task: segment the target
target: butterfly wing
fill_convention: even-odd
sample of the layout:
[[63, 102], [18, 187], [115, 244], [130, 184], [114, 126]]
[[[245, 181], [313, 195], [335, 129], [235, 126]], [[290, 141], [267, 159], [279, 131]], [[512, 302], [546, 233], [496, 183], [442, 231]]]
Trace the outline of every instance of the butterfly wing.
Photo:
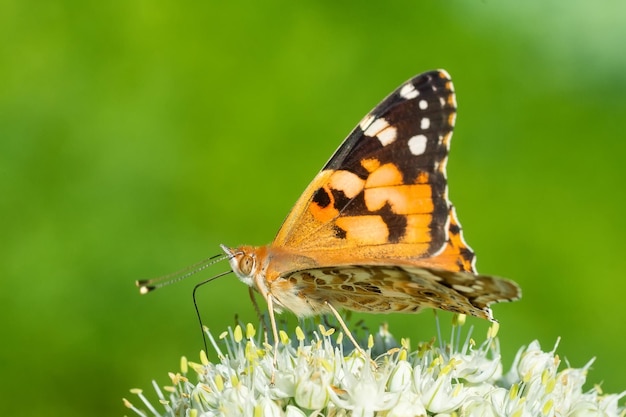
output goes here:
[[402, 261], [450, 270], [474, 272], [474, 254], [463, 240], [461, 229], [447, 195], [446, 164], [456, 111], [455, 95], [450, 77], [445, 71], [440, 70], [421, 74], [409, 80], [392, 93], [367, 115], [351, 133], [304, 192], [283, 224], [272, 245], [303, 253], [316, 258], [321, 265], [337, 265], [344, 261], [348, 252], [352, 261], [369, 259]]
[[[327, 305], [359, 312], [382, 313], [415, 313], [424, 308], [440, 309], [457, 313], [467, 314], [494, 321], [489, 304], [497, 302], [517, 300], [520, 294], [516, 284], [508, 280], [464, 272], [448, 271], [418, 267], [381, 265], [353, 265], [336, 267], [316, 268], [293, 272], [287, 275], [284, 281], [276, 282], [277, 302], [281, 306], [304, 315], [329, 313]], [[290, 293], [293, 297], [284, 297]]]

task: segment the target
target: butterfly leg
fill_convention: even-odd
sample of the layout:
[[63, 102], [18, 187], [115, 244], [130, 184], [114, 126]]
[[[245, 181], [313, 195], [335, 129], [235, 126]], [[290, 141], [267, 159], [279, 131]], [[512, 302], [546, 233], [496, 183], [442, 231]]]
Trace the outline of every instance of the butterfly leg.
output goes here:
[[265, 338], [265, 342], [268, 343], [268, 335], [269, 329], [267, 328], [267, 324], [263, 315], [260, 310], [259, 306], [255, 297], [255, 290], [251, 287], [249, 287], [249, 295], [258, 318], [264, 331]]
[[271, 324], [274, 342], [273, 368], [272, 373], [270, 380], [271, 387], [273, 386], [275, 381], [275, 374], [277, 366], [278, 350], [279, 344], [279, 340], [277, 327], [275, 317], [273, 305], [273, 297], [269, 294], [267, 298], [268, 311], [270, 319], [270, 324]]
[[377, 363], [366, 353], [355, 339], [338, 311], [327, 301], [325, 301], [326, 306], [328, 307], [338, 321], [341, 327], [348, 338], [359, 352], [365, 358], [369, 358], [370, 361], [374, 368], [378, 367]]

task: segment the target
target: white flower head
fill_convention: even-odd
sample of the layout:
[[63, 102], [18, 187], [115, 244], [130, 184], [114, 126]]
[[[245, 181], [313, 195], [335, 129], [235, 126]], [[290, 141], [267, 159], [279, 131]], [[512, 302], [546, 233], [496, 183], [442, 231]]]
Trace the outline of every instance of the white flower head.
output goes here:
[[[181, 359], [181, 372], [169, 374], [172, 384], [162, 389], [154, 384], [162, 412], [146, 398], [141, 390], [131, 390], [148, 410], [148, 414], [125, 399], [123, 404], [138, 415], [194, 417], [229, 416], [272, 416], [303, 417], [341, 416], [394, 417], [436, 416], [564, 416], [573, 417], [592, 416], [623, 417], [626, 410], [618, 404], [626, 394], [602, 394], [598, 387], [584, 393], [583, 388], [591, 361], [581, 368], [568, 367], [559, 371], [561, 362], [554, 349], [545, 353], [536, 341], [519, 351], [510, 371], [503, 377], [499, 346], [493, 332], [478, 346], [469, 338], [460, 346], [460, 332], [454, 333], [448, 344], [420, 343], [416, 351], [410, 351], [408, 341], [403, 340], [401, 347], [391, 346], [394, 340], [386, 329], [370, 340], [365, 358], [356, 350], [346, 355], [340, 341], [333, 339], [333, 332], [321, 328], [308, 339], [299, 327], [292, 338], [282, 331], [278, 356], [273, 358], [274, 348], [263, 340], [253, 327], [248, 324], [245, 334], [239, 326], [222, 334], [221, 346], [208, 334], [218, 358], [212, 362], [202, 353], [198, 364]], [[381, 351], [377, 341], [386, 345], [374, 363], [371, 357], [371, 351]]]

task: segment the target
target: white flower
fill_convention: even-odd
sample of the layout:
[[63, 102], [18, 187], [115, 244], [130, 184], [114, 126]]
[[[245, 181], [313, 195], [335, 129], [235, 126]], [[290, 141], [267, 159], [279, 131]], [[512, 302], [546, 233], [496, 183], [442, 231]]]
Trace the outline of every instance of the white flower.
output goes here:
[[[561, 362], [554, 350], [545, 353], [536, 341], [519, 350], [510, 371], [503, 377], [499, 347], [493, 333], [478, 347], [469, 337], [459, 346], [460, 332], [454, 333], [449, 344], [421, 343], [416, 352], [410, 352], [407, 341], [397, 348], [393, 338], [385, 328], [368, 345], [368, 357], [362, 357], [357, 351], [345, 355], [341, 343], [332, 339], [333, 332], [321, 327], [308, 341], [301, 329], [296, 329], [296, 344], [292, 345], [287, 334], [281, 331], [281, 345], [274, 359], [274, 347], [261, 342], [265, 339], [249, 324], [244, 335], [239, 326], [222, 334], [222, 347], [209, 335], [218, 359], [211, 363], [203, 352], [199, 363], [188, 363], [183, 357], [180, 373], [170, 374], [172, 385], [163, 389], [154, 384], [162, 411], [151, 403], [140, 390], [133, 390], [148, 411], [144, 412], [125, 399], [123, 403], [137, 415], [201, 417], [224, 416], [336, 417], [347, 416], [388, 417], [445, 416], [583, 417], [590, 416], [623, 417], [626, 411], [619, 403], [626, 394], [602, 394], [598, 388], [582, 391], [592, 360], [581, 368], [559, 369]], [[369, 356], [372, 351], [382, 351], [374, 366]]]
[[401, 392], [396, 404], [389, 409], [387, 416], [390, 417], [407, 417], [426, 416], [427, 414], [426, 409], [422, 403], [419, 395], [411, 390], [406, 390]]
[[[442, 365], [435, 361], [426, 371], [421, 373], [421, 375], [416, 372], [416, 385], [419, 393], [421, 391], [421, 401], [425, 406], [427, 410], [434, 414], [446, 413], [450, 413], [459, 408], [470, 392], [464, 388], [462, 383], [454, 382], [452, 375], [452, 370], [456, 364], [454, 360]], [[416, 371], [421, 368], [417, 366]]]
[[352, 416], [367, 417], [375, 416], [375, 412], [389, 409], [392, 405], [396, 403], [398, 398], [397, 394], [386, 391], [387, 379], [385, 373], [373, 372], [367, 360], [359, 359], [360, 365], [356, 369], [352, 367], [345, 370], [342, 382], [343, 388], [338, 390], [330, 388], [329, 392], [334, 403], [341, 408], [352, 411]]
[[387, 389], [392, 393], [405, 391], [409, 388], [412, 381], [413, 368], [409, 362], [405, 360], [400, 360], [393, 368], [390, 373], [390, 377], [387, 384]]
[[314, 369], [310, 368], [307, 370], [301, 369], [296, 381], [294, 397], [295, 403], [301, 407], [308, 409], [321, 409], [326, 407], [330, 397], [330, 393], [328, 388], [332, 379], [332, 375], [323, 369]]

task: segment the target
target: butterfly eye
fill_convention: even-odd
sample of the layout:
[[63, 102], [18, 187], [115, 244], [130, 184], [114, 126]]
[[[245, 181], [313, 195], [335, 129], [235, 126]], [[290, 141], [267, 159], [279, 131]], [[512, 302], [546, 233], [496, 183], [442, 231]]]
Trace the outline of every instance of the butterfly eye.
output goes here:
[[245, 275], [251, 275], [254, 265], [255, 262], [253, 256], [247, 255], [245, 255], [240, 259], [239, 264], [239, 268], [241, 272]]

